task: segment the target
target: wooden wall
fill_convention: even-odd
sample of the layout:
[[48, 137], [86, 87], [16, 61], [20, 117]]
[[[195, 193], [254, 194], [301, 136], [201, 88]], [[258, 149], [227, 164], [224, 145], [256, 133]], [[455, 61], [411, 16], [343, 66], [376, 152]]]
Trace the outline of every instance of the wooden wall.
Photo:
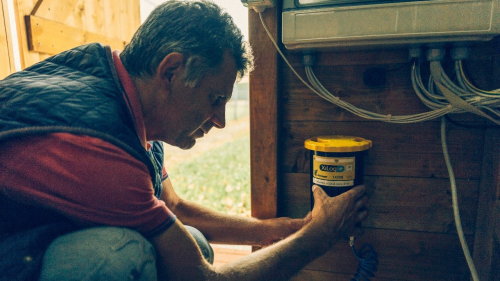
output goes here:
[[106, 45], [110, 45], [113, 49], [122, 49], [125, 43], [129, 41], [140, 24], [140, 13], [139, 0], [68, 0], [64, 1], [48, 0], [14, 0], [14, 5], [16, 16], [17, 34], [19, 43], [21, 66], [25, 68], [56, 53], [84, 44], [94, 42], [100, 42]]
[[[252, 184], [252, 213], [258, 217], [286, 216], [302, 217], [309, 211], [310, 193], [308, 151], [302, 146], [305, 139], [321, 135], [336, 134], [360, 136], [374, 141], [365, 164], [365, 181], [370, 187], [370, 217], [364, 224], [366, 233], [357, 243], [358, 248], [365, 242], [372, 244], [379, 254], [379, 269], [374, 280], [469, 280], [469, 271], [456, 232], [453, 215], [450, 185], [440, 142], [440, 120], [411, 124], [393, 124], [365, 120], [321, 99], [304, 86], [280, 60], [265, 34], [257, 15], [250, 10], [250, 40], [256, 56], [256, 69], [250, 76]], [[485, 127], [491, 125], [481, 118], [468, 114], [450, 116], [455, 120], [471, 128], [449, 124], [447, 134], [449, 150], [457, 181], [462, 224], [482, 280], [499, 280], [499, 189], [499, 151], [500, 129]], [[367, 110], [395, 115], [404, 115], [427, 111], [412, 89], [407, 49], [394, 50], [323, 52], [319, 54], [314, 71], [325, 87], [345, 101]], [[356, 271], [357, 263], [346, 241], [337, 245], [334, 249], [312, 263], [294, 279], [298, 280], [347, 280]], [[475, 46], [466, 66], [475, 82], [483, 88], [500, 87], [500, 57], [497, 52], [498, 44], [497, 40]], [[381, 68], [387, 71], [387, 82], [383, 87], [371, 88], [363, 83], [364, 72], [373, 68]], [[275, 8], [264, 12], [264, 17], [275, 38], [279, 38], [279, 13]], [[295, 69], [305, 78], [298, 53], [285, 52]], [[266, 164], [266, 157], [272, 160]]]
[[2, 79], [11, 73], [15, 70], [12, 43], [10, 39], [10, 24], [6, 0], [0, 0], [0, 63], [0, 79]]

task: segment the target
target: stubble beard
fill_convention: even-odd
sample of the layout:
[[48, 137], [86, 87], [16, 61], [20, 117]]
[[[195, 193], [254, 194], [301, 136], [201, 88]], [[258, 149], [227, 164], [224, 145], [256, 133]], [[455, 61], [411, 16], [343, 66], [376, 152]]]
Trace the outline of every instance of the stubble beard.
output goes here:
[[179, 147], [180, 149], [187, 150], [192, 148], [196, 143], [196, 139], [195, 139], [190, 135], [186, 133], [183, 133], [175, 139], [175, 146]]

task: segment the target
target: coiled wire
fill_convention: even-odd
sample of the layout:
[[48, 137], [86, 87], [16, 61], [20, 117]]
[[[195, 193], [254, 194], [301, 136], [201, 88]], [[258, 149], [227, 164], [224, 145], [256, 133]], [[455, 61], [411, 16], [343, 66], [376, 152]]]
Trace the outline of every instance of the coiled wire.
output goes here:
[[369, 277], [370, 278], [375, 276], [373, 273], [377, 271], [378, 261], [378, 255], [371, 244], [366, 243], [360, 248], [357, 253], [354, 244], [354, 239], [351, 237], [350, 246], [355, 256], [359, 261], [358, 269], [351, 279], [351, 281], [370, 281]]

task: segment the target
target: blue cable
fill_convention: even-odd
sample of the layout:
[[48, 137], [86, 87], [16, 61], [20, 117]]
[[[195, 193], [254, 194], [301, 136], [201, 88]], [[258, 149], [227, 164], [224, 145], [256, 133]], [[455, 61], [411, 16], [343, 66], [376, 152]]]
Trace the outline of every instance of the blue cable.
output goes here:
[[352, 281], [370, 281], [369, 277], [375, 277], [374, 272], [378, 271], [377, 270], [378, 260], [378, 255], [371, 244], [364, 244], [357, 253], [354, 247], [354, 240], [355, 239], [351, 238], [350, 245], [353, 252], [355, 256], [359, 261], [359, 265], [357, 271], [353, 276]]

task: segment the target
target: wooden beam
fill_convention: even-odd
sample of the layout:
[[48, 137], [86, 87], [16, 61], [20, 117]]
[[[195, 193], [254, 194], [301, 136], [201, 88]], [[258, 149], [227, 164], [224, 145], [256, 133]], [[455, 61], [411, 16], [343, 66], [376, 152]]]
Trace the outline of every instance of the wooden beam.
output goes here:
[[8, 13], [7, 2], [6, 0], [0, 0], [0, 61], [4, 62], [0, 66], [0, 79], [2, 79], [10, 74], [15, 71], [13, 51], [11, 36], [10, 21]]
[[26, 26], [24, 16], [31, 13], [35, 4], [33, 0], [13, 0], [14, 5], [15, 19], [17, 29], [18, 47], [20, 58], [21, 70], [36, 63], [40, 61], [40, 53], [31, 51], [28, 48]]
[[500, 212], [496, 206], [499, 194], [500, 186], [500, 149], [499, 145], [500, 139], [500, 132], [496, 129], [487, 129], [485, 137], [483, 165], [479, 194], [475, 236], [473, 258], [480, 280], [492, 280], [492, 269], [497, 266], [498, 260], [494, 260], [495, 240], [495, 225]]
[[[255, 70], [250, 73], [250, 128], [251, 150], [251, 202], [252, 216], [259, 218], [271, 218], [277, 216], [277, 195], [278, 177], [277, 173], [278, 157], [278, 114], [277, 110], [278, 92], [278, 60], [277, 53], [260, 22], [259, 14], [249, 9], [249, 41], [252, 46], [255, 60]], [[278, 8], [267, 9], [262, 15], [273, 37], [278, 38]]]
[[61, 23], [33, 16], [26, 16], [25, 19], [27, 29], [28, 45], [30, 51], [52, 54], [53, 55], [61, 52], [84, 44], [96, 42], [111, 46], [112, 49], [122, 50], [127, 42], [122, 40], [105, 36], [95, 33], [86, 31], [82, 29], [71, 27]]
[[[363, 222], [363, 227], [382, 229], [452, 234], [456, 232], [452, 206], [452, 202], [449, 179], [408, 177], [365, 176], [370, 200], [369, 218]], [[282, 185], [288, 187], [279, 193], [280, 207], [279, 214], [283, 213], [291, 217], [304, 217], [310, 210], [310, 191], [306, 187], [310, 182], [310, 175], [302, 173], [287, 173], [280, 174], [283, 178]], [[479, 180], [457, 179], [458, 197], [464, 234], [472, 237], [475, 232], [476, 208], [478, 200]], [[404, 208], [399, 207], [404, 203]]]

